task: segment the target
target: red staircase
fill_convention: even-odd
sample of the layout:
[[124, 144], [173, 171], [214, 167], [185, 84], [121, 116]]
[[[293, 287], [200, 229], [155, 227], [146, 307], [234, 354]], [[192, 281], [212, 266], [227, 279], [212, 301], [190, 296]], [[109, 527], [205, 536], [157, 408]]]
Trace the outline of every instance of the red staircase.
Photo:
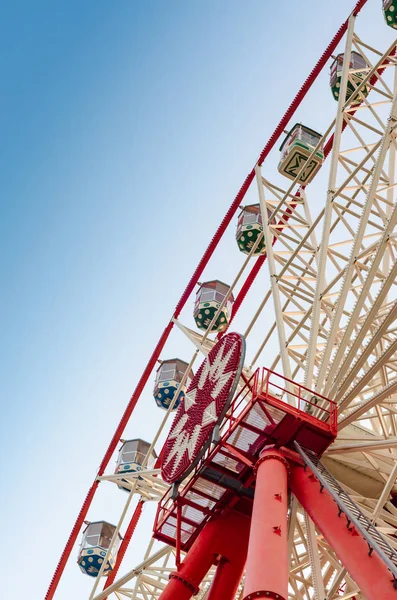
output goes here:
[[255, 481], [253, 467], [261, 451], [267, 446], [287, 449], [300, 461], [294, 446], [294, 441], [320, 456], [336, 437], [337, 427], [337, 408], [335, 403], [309, 389], [265, 368], [260, 368], [250, 378], [235, 398], [220, 429], [218, 438], [208, 450], [188, 481], [182, 485], [176, 500], [169, 491], [159, 504], [154, 529], [154, 537], [168, 544], [187, 551], [210, 517], [228, 507], [247, 515], [251, 515]]

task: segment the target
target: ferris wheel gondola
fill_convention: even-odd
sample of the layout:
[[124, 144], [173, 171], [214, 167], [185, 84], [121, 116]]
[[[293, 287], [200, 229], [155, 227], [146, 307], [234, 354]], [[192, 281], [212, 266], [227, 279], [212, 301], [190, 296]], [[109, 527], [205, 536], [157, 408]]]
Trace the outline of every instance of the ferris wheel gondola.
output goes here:
[[397, 0], [383, 0], [383, 10], [386, 22], [390, 27], [397, 28]]
[[[173, 359], [163, 361], [157, 371], [154, 398], [167, 411], [152, 444], [135, 438], [122, 443], [116, 474], [106, 474], [104, 460], [93, 486], [106, 480], [124, 488], [120, 475], [128, 473], [128, 502], [97, 571], [91, 599], [132, 598], [139, 600], [167, 600], [200, 594], [200, 600], [229, 600], [268, 597], [292, 600], [310, 600], [314, 598], [388, 600], [394, 596], [397, 579], [396, 523], [397, 432], [396, 409], [397, 379], [397, 291], [397, 207], [396, 203], [397, 39], [377, 49], [357, 35], [354, 22], [367, 1], [361, 0], [331, 43], [275, 131], [206, 252], [159, 343], [110, 446], [106, 459], [111, 457], [135, 405], [174, 324], [195, 347], [191, 363]], [[282, 142], [280, 138], [319, 72], [332, 59], [330, 84], [337, 107], [336, 117], [330, 103], [330, 124], [323, 135], [297, 122]], [[228, 286], [215, 278], [199, 284], [192, 313], [182, 312], [215, 247], [238, 208], [236, 240], [245, 260]], [[148, 547], [141, 564], [116, 581], [117, 572], [144, 502], [159, 501], [153, 534], [148, 531]], [[248, 363], [237, 369], [227, 343], [230, 324], [244, 333], [250, 353]], [[115, 561], [112, 552], [135, 494], [139, 499]], [[261, 168], [277, 142], [282, 143], [277, 172]], [[267, 289], [251, 288], [264, 262], [270, 278]], [[166, 445], [157, 443], [173, 410], [178, 409]], [[242, 199], [255, 181], [259, 201], [242, 207]], [[324, 192], [322, 207], [311, 201], [311, 182]], [[387, 23], [393, 27], [394, 1], [382, 2]], [[205, 359], [193, 378], [192, 366], [200, 351]], [[98, 592], [99, 576], [108, 573], [107, 588]], [[344, 52], [333, 55], [343, 38]], [[239, 542], [233, 548], [233, 531]], [[269, 526], [265, 536], [261, 522]], [[88, 545], [85, 531], [82, 548]], [[270, 528], [269, 515], [276, 519]], [[231, 397], [221, 396], [226, 388]], [[53, 585], [46, 600], [53, 597]]]
[[[351, 51], [349, 61], [349, 79], [347, 84], [346, 101], [348, 101], [369, 71], [368, 66], [363, 56], [359, 53], [355, 51]], [[332, 93], [336, 101], [338, 101], [340, 91], [343, 68], [345, 60], [344, 54], [342, 53], [336, 56], [330, 68], [330, 85]], [[361, 97], [366, 97], [369, 91], [367, 86], [363, 86], [360, 90], [359, 95], [355, 94], [354, 97], [355, 101], [359, 101]]]

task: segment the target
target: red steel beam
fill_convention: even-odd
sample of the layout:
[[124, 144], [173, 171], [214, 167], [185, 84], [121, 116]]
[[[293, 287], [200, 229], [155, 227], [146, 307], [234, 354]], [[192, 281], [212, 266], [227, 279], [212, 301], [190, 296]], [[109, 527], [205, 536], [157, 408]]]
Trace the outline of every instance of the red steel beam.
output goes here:
[[[236, 297], [233, 306], [232, 314], [227, 328], [222, 331], [218, 336], [218, 338], [222, 337], [230, 326], [241, 305], [257, 276], [267, 257], [266, 253], [256, 259], [254, 265]], [[334, 138], [334, 134], [332, 134], [324, 147], [324, 156], [327, 157], [332, 150]], [[374, 86], [386, 68], [383, 68], [379, 70], [378, 75], [374, 74], [370, 80], [370, 84]], [[357, 15], [363, 5], [359, 7], [358, 4], [352, 14]], [[345, 120], [342, 125], [342, 130], [343, 132], [348, 124]], [[391, 53], [391, 55], [395, 55], [396, 51], [395, 48]], [[290, 211], [290, 208], [295, 208], [292, 204], [286, 212]], [[353, 116], [356, 111], [352, 111], [350, 116]], [[288, 217], [283, 219], [283, 223], [288, 220]], [[273, 238], [273, 246], [277, 238]], [[260, 166], [263, 161], [261, 162], [257, 161]], [[388, 63], [391, 61], [387, 60], [384, 62]], [[282, 224], [280, 220], [279, 225]]]
[[94, 497], [97, 488], [100, 482], [97, 479], [90, 488], [84, 501], [70, 535], [65, 546], [65, 548], [58, 563], [51, 581], [49, 588], [45, 597], [45, 600], [52, 598], [57, 588], [60, 579], [69, 557], [71, 549], [72, 549], [83, 523], [89, 507]]
[[107, 578], [106, 583], [104, 589], [108, 588], [114, 581], [117, 574], [122, 561], [124, 557], [130, 541], [141, 516], [144, 503], [143, 501], [139, 501], [136, 507], [128, 527], [126, 531], [119, 549], [115, 566]]
[[[303, 84], [263, 149], [256, 164], [262, 165], [267, 156], [272, 149], [314, 82], [322, 70], [345, 33], [348, 26], [348, 18], [340, 27]], [[173, 314], [173, 319], [178, 317], [231, 221], [255, 176], [255, 165], [248, 175], [209, 244], [180, 299]], [[133, 393], [102, 460], [97, 475], [102, 475], [106, 468], [153, 369], [169, 336], [174, 324], [172, 318], [162, 334], [153, 352]], [[66, 564], [81, 528], [83, 524], [97, 487], [97, 480], [95, 480], [86, 497], [58, 563], [44, 600], [52, 600]], [[352, 14], [357, 15], [368, 0], [359, 0], [354, 7]]]
[[355, 531], [354, 527], [348, 527], [344, 515], [338, 516], [338, 508], [331, 496], [324, 488], [321, 492], [320, 486], [308, 467], [306, 471], [302, 466], [296, 466], [291, 469], [290, 486], [292, 491], [342, 563], [354, 580], [367, 600], [397, 600], [397, 591], [394, 587], [392, 574], [376, 553], [369, 554], [369, 549], [366, 541]]
[[287, 524], [288, 478], [289, 465], [281, 452], [270, 448], [262, 453], [257, 463], [255, 491], [251, 523], [244, 590], [244, 600], [253, 600], [257, 598], [265, 598], [281, 600], [288, 600], [288, 528]]
[[[190, 600], [193, 595], [197, 594], [200, 585], [207, 572], [220, 556], [223, 566], [219, 568], [218, 574], [215, 578], [215, 585], [210, 593], [211, 600], [234, 600], [230, 595], [238, 586], [244, 567], [247, 552], [250, 524], [250, 518], [236, 511], [225, 509], [221, 515], [214, 517], [205, 525], [181, 564], [178, 568], [177, 572], [171, 573], [169, 582], [160, 596], [160, 600]], [[221, 595], [222, 591], [227, 595]]]
[[[241, 580], [243, 575], [245, 563], [245, 557], [241, 557], [241, 560], [236, 564], [231, 562], [224, 558], [221, 558], [217, 566], [216, 571], [206, 600], [234, 600]], [[236, 544], [236, 539], [232, 541]]]
[[[98, 471], [99, 476], [103, 474], [121, 437], [141, 393], [148, 379], [167, 340], [173, 325], [172, 320], [164, 330], [148, 363], [139, 381], [132, 397], [113, 436], [108, 448], [103, 458]], [[52, 600], [69, 557], [85, 519], [99, 483], [96, 478], [88, 492], [74, 525], [58, 563], [44, 600]]]

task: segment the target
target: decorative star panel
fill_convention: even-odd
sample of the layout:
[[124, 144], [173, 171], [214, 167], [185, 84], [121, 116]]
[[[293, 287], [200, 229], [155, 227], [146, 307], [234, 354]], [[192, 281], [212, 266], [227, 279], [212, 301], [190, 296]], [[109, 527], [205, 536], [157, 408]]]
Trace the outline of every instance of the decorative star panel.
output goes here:
[[242, 335], [235, 333], [230, 333], [223, 336], [219, 342], [214, 346], [196, 373], [178, 409], [164, 447], [164, 452], [162, 462], [162, 478], [169, 483], [180, 482], [188, 475], [198, 462], [210, 443], [214, 427], [222, 420], [228, 409], [242, 371], [245, 355], [245, 341]]

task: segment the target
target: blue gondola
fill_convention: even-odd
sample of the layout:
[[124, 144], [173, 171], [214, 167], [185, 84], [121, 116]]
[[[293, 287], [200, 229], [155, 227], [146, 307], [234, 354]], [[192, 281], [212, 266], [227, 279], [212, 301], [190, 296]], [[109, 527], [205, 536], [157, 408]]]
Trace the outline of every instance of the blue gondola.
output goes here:
[[109, 574], [114, 567], [121, 539], [119, 534], [110, 549], [112, 538], [116, 529], [115, 526], [105, 521], [90, 522], [84, 531], [77, 562], [82, 572], [92, 577], [97, 577], [107, 553], [108, 552], [106, 565], [103, 571], [104, 576]]
[[[188, 367], [188, 363], [177, 358], [163, 360], [157, 371], [154, 389], [153, 393], [157, 406], [163, 409], [167, 410], [177, 391], [178, 390], [183, 377]], [[184, 395], [184, 391], [181, 391], [174, 405], [173, 410], [177, 409]], [[193, 376], [192, 372], [188, 374], [185, 383], [185, 389], [189, 386]]]

